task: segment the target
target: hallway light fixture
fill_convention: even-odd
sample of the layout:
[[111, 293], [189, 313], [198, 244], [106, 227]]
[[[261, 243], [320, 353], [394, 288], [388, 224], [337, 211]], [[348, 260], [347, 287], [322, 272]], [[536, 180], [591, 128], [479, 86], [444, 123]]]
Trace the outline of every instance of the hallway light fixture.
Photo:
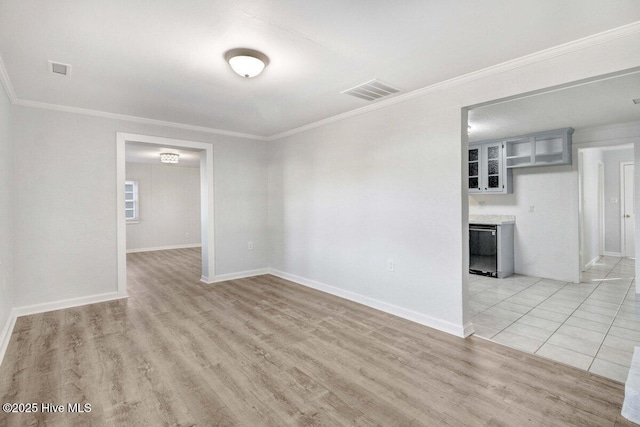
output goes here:
[[230, 50], [225, 53], [224, 57], [234, 72], [243, 77], [248, 78], [254, 77], [260, 74], [269, 63], [269, 58], [264, 54], [256, 50], [245, 48], [236, 48]]
[[173, 153], [161, 153], [160, 156], [160, 161], [163, 163], [177, 164], [179, 161], [179, 154]]

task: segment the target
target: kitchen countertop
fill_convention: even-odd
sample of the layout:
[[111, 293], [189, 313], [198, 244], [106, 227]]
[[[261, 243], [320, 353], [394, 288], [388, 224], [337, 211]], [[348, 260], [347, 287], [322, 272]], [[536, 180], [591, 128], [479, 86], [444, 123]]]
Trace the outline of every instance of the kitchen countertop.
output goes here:
[[515, 224], [515, 216], [511, 215], [477, 215], [469, 214], [469, 224], [489, 224], [496, 225], [511, 224]]

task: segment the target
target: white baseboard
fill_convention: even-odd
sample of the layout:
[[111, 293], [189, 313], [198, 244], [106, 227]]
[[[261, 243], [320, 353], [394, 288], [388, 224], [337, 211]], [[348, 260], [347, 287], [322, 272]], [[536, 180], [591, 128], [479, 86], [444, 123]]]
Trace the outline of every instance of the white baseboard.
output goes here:
[[327, 293], [379, 310], [435, 329], [461, 337], [465, 337], [473, 333], [473, 329], [472, 324], [460, 325], [420, 313], [356, 293], [319, 282], [270, 268], [269, 274]]
[[212, 281], [206, 281], [204, 276], [200, 280], [210, 284], [244, 278], [257, 276], [266, 274], [270, 273], [268, 268], [262, 268], [264, 269], [259, 269], [227, 274], [220, 275], [216, 275]]
[[590, 261], [584, 266], [583, 271], [587, 270], [588, 269], [596, 263], [600, 258], [600, 256], [598, 255]]
[[97, 303], [105, 302], [129, 297], [126, 295], [122, 295], [117, 292], [113, 292], [83, 297], [70, 299], [13, 308], [7, 321], [0, 335], [0, 366], [3, 359], [9, 343], [16, 321], [18, 317], [80, 306]]
[[0, 334], [0, 366], [1, 366], [4, 356], [8, 347], [13, 330], [16, 322], [17, 316], [13, 308], [6, 323], [3, 328]]
[[184, 245], [175, 245], [158, 247], [146, 248], [131, 249], [127, 249], [126, 253], [148, 252], [151, 251], [169, 250], [176, 249], [193, 248], [197, 248], [201, 247], [201, 244], [186, 244]]
[[606, 252], [606, 251], [602, 253], [604, 256], [619, 257], [623, 257], [622, 253], [618, 252]]
[[58, 310], [80, 306], [97, 303], [106, 302], [119, 299], [128, 298], [126, 294], [123, 295], [117, 292], [113, 292], [109, 293], [99, 294], [89, 296], [56, 301], [13, 308], [16, 315], [16, 317]]
[[469, 322], [465, 324], [463, 330], [463, 337], [465, 337], [465, 338], [475, 333], [475, 330], [473, 326], [472, 322]]

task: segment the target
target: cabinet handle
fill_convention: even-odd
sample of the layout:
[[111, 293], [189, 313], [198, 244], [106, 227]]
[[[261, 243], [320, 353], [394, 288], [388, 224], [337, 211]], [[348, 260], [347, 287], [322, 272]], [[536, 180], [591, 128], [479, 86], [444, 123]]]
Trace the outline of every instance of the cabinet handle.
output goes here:
[[629, 214], [625, 214], [624, 217], [626, 218], [630, 218], [630, 215]]

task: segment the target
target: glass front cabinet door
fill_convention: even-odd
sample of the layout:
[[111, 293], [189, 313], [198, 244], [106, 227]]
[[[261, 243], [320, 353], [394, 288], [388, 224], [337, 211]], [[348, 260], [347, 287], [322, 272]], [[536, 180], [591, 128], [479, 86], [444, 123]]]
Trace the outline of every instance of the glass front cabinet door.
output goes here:
[[496, 142], [469, 145], [469, 158], [468, 163], [469, 173], [468, 184], [470, 193], [503, 194], [511, 193], [511, 170], [507, 170], [505, 160], [505, 147], [504, 142]]
[[468, 172], [469, 176], [468, 181], [469, 193], [478, 193], [482, 192], [481, 183], [481, 177], [480, 173], [481, 169], [481, 146], [478, 145], [474, 146], [470, 146], [468, 152], [469, 157], [468, 164]]

